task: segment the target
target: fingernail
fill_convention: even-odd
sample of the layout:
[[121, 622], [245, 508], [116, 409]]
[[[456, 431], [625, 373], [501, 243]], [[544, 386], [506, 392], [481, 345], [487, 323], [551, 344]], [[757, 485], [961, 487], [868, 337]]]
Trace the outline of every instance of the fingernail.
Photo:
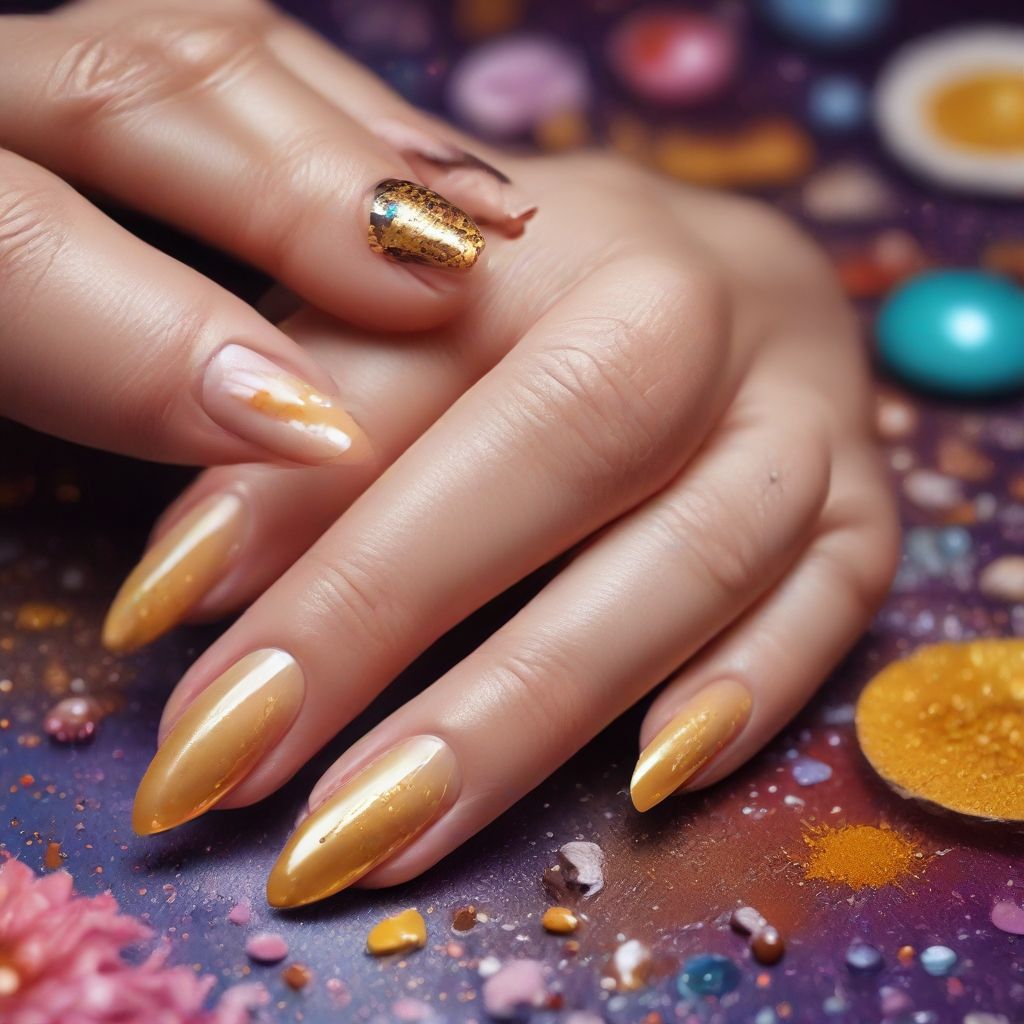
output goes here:
[[647, 811], [673, 793], [713, 758], [738, 732], [748, 719], [751, 707], [751, 698], [746, 688], [733, 680], [721, 680], [703, 689], [684, 705], [641, 754], [633, 774], [630, 787], [632, 801], [638, 811]]
[[366, 461], [372, 454], [372, 449], [364, 433], [333, 397], [318, 390], [254, 351], [232, 343], [221, 349], [210, 362], [203, 379], [202, 400], [207, 414], [223, 428], [288, 460], [308, 464]]
[[153, 835], [194, 819], [218, 803], [245, 778], [268, 751], [279, 742], [295, 720], [303, 700], [304, 682], [300, 667], [288, 653], [275, 649], [264, 649], [245, 656], [205, 688], [185, 710], [154, 756], [137, 790], [132, 817], [133, 828], [138, 835]]
[[409, 181], [388, 179], [377, 184], [372, 202], [368, 239], [371, 249], [394, 260], [462, 271], [470, 269], [476, 262], [486, 243], [475, 222], [464, 212], [433, 191]]
[[102, 642], [108, 650], [120, 652], [129, 651], [150, 642], [178, 623], [222, 575], [225, 567], [240, 545], [244, 522], [244, 502], [235, 494], [217, 494], [199, 503], [153, 544], [123, 583], [108, 612], [102, 628]]
[[270, 873], [267, 884], [267, 900], [272, 906], [281, 908], [301, 906], [320, 900], [343, 890], [407, 845], [438, 817], [447, 796], [451, 797], [457, 779], [457, 765], [454, 753], [442, 740], [431, 736], [417, 736], [402, 742], [368, 765], [312, 811], [292, 835]]

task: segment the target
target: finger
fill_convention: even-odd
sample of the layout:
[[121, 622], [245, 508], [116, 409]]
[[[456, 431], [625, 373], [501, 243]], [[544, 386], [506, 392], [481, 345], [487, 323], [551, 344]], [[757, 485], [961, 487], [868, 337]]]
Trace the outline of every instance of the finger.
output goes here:
[[412, 165], [420, 179], [480, 220], [510, 237], [517, 237], [538, 209], [531, 195], [487, 161], [496, 159], [503, 165], [510, 161], [507, 155], [488, 154], [485, 161], [477, 154], [486, 147], [426, 112], [413, 109], [373, 73], [341, 54], [334, 45], [291, 18], [277, 17], [268, 22], [264, 34], [267, 45], [292, 74], [398, 152]]
[[[235, 774], [239, 802], [267, 794], [291, 774], [433, 640], [486, 601], [662, 486], [699, 443], [720, 399], [709, 379], [722, 352], [722, 293], [694, 276], [687, 279], [676, 261], [640, 257], [600, 271], [541, 321], [513, 352], [466, 394], [383, 475], [358, 503], [213, 646], [176, 689], [165, 711], [165, 732], [197, 694], [232, 663], [255, 649], [281, 648], [301, 662], [306, 696], [296, 724], [244, 778]], [[140, 800], [141, 818], [168, 827], [199, 813], [183, 807], [174, 790], [155, 783]], [[339, 687], [337, 650], [346, 650], [344, 685]], [[686, 327], [686, 345], [676, 341], [680, 323]], [[160, 804], [165, 796], [174, 802], [170, 812]]]
[[458, 276], [441, 271], [470, 269], [483, 249], [483, 237], [472, 219], [437, 195], [409, 180], [411, 168], [399, 155], [289, 73], [264, 47], [259, 32], [246, 20], [172, 11], [93, 24], [94, 15], [6, 19], [0, 54], [0, 85], [6, 97], [0, 112], [0, 142], [53, 169], [189, 231], [256, 264], [314, 304], [358, 323], [391, 329], [423, 328], [452, 316], [466, 291]]
[[[789, 564], [820, 511], [828, 483], [827, 449], [797, 452], [802, 434], [792, 423], [772, 429], [760, 421], [756, 428], [726, 428], [676, 482], [615, 525], [585, 551], [515, 618], [448, 674], [392, 716], [329, 771], [310, 795], [310, 813], [286, 846], [268, 881], [268, 898], [275, 907], [297, 905], [327, 896], [365, 875], [367, 885], [388, 885], [411, 877], [439, 859], [522, 796], [737, 615]], [[427, 736], [440, 745], [426, 764], [409, 763], [406, 738]], [[739, 688], [730, 695], [730, 717], [737, 722], [748, 712], [751, 697]], [[404, 796], [395, 814], [389, 793], [396, 789]], [[376, 758], [386, 757], [383, 790]], [[414, 749], [422, 760], [423, 742], [414, 740]], [[401, 772], [412, 770], [413, 780], [406, 784]]]
[[[826, 511], [820, 535], [782, 582], [713, 646], [669, 683], [650, 707], [641, 729], [642, 752], [633, 781], [633, 799], [643, 811], [674, 792], [707, 786], [730, 774], [769, 741], [805, 703], [864, 630], [888, 589], [899, 555], [899, 535], [890, 490], [877, 465], [860, 456], [839, 469], [837, 493]], [[753, 709], [745, 726], [734, 735], [724, 736], [704, 758], [686, 758], [681, 754], [694, 750], [701, 725], [719, 703], [722, 683], [733, 685], [739, 680], [752, 695]]]
[[127, 651], [149, 642], [186, 618], [214, 618], [249, 603], [290, 567], [367, 486], [461, 393], [469, 382], [464, 362], [452, 354], [447, 332], [433, 337], [418, 335], [415, 346], [379, 336], [347, 332], [339, 338], [338, 325], [321, 314], [308, 310], [280, 325], [338, 381], [342, 402], [374, 436], [375, 460], [358, 465], [329, 466], [303, 470], [262, 465], [216, 467], [202, 474], [156, 524], [148, 550], [121, 587], [106, 616], [102, 638], [109, 649]]
[[332, 381], [303, 350], [237, 298], [123, 230], [51, 173], [0, 149], [0, 337], [5, 367], [0, 379], [0, 412], [29, 425], [83, 443], [152, 459], [203, 464], [276, 458], [312, 464], [364, 460], [372, 455], [366, 437], [339, 404]]

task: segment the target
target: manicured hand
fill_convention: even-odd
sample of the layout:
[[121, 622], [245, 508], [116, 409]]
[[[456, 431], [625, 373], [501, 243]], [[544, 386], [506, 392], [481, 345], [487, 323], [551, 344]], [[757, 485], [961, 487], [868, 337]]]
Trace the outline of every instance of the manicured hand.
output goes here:
[[120, 595], [112, 617], [128, 620], [140, 606], [164, 628], [184, 581], [204, 580], [204, 596], [178, 606], [208, 616], [256, 601], [186, 674], [165, 709], [159, 750], [137, 794], [133, 825], [143, 835], [178, 826], [211, 808], [248, 805], [277, 789], [440, 635], [534, 569], [560, 557], [559, 570], [537, 596], [466, 658], [351, 747], [312, 789], [308, 811], [269, 877], [268, 898], [282, 908], [319, 900], [352, 884], [391, 885], [422, 872], [506, 809], [632, 704], [669, 679], [645, 717], [631, 793], [642, 812], [673, 793], [711, 784], [748, 759], [797, 711], [862, 629], [888, 584], [898, 547], [892, 498], [870, 436], [870, 387], [855, 325], [825, 260], [791, 225], [764, 205], [670, 184], [607, 156], [512, 160], [510, 171], [539, 207], [523, 239], [492, 252], [489, 275], [460, 317], [447, 328], [400, 339], [354, 330], [307, 310], [282, 326], [333, 373], [345, 403], [372, 434], [386, 472], [223, 467], [207, 473], [168, 514], [137, 577]]
[[[495, 249], [518, 232], [529, 210], [497, 172], [444, 142], [425, 118], [397, 124], [375, 115], [364, 89], [361, 121], [352, 117], [338, 91], [323, 91], [304, 77], [313, 66], [329, 77], [336, 56], [323, 42], [257, 0], [211, 4], [193, 0], [83, 0], [46, 15], [0, 18], [0, 345], [4, 354], [0, 414], [85, 443], [156, 459], [204, 464], [241, 461], [362, 462], [372, 459], [372, 442], [347, 414], [332, 377], [276, 327], [211, 281], [140, 241], [93, 206], [76, 188], [99, 193], [191, 233], [264, 270], [306, 300], [352, 323], [389, 331], [430, 328], [457, 314], [488, 274], [479, 258], [484, 238], [470, 214], [494, 226]], [[444, 188], [469, 214], [427, 189]]]

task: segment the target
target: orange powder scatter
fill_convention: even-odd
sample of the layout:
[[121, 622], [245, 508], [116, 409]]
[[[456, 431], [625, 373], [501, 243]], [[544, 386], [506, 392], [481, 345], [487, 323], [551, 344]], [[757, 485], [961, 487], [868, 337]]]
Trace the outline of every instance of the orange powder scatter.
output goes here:
[[826, 826], [809, 831], [803, 838], [811, 854], [805, 866], [805, 877], [846, 885], [853, 889], [878, 888], [898, 882], [913, 875], [918, 853], [917, 847], [912, 841], [887, 827], [879, 827], [868, 825], [849, 825], [836, 828]]

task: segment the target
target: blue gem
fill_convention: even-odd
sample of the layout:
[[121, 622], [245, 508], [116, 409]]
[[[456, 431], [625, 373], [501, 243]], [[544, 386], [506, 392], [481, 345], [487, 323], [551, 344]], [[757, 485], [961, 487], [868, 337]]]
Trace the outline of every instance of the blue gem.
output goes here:
[[735, 989], [740, 982], [741, 974], [739, 967], [728, 957], [715, 954], [700, 954], [689, 959], [684, 963], [683, 968], [677, 979], [677, 987], [680, 994], [685, 997], [692, 994], [720, 996]]
[[924, 949], [920, 955], [920, 963], [924, 970], [932, 976], [941, 977], [949, 974], [957, 962], [957, 954], [947, 946], [936, 945]]
[[854, 943], [848, 949], [846, 955], [846, 963], [851, 972], [865, 974], [874, 972], [882, 968], [883, 960], [881, 953], [874, 947], [865, 943]]
[[397, 213], [398, 209], [398, 204], [394, 201], [388, 202], [385, 212], [385, 216], [388, 221], [393, 220]]

